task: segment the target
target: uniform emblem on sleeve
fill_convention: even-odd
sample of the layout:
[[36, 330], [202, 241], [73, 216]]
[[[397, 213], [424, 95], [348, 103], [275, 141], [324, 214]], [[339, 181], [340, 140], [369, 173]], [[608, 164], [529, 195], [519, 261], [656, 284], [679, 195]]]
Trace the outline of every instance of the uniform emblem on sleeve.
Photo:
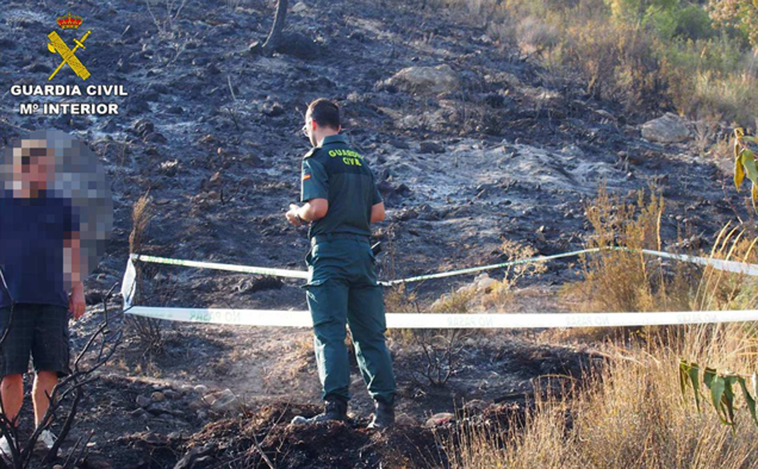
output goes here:
[[302, 180], [304, 181], [307, 180], [311, 178], [311, 174], [305, 174], [302, 176]]

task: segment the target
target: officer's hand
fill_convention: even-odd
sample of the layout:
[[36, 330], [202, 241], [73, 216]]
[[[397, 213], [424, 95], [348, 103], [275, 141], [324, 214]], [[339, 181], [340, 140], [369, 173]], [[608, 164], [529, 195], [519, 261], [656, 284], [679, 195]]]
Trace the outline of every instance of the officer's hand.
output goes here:
[[295, 226], [300, 226], [302, 225], [298, 217], [297, 212], [300, 208], [298, 206], [294, 204], [290, 204], [290, 210], [286, 213], [286, 217], [289, 222]]
[[80, 318], [84, 315], [86, 308], [86, 304], [83, 290], [83, 286], [81, 281], [73, 286], [69, 300], [69, 310], [73, 313], [74, 319], [78, 320]]

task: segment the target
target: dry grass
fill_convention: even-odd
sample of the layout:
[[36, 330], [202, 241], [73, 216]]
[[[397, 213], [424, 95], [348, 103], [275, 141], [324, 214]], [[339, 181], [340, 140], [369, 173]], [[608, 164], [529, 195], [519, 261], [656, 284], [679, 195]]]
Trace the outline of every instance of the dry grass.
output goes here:
[[673, 273], [664, 272], [662, 261], [636, 252], [606, 249], [617, 245], [632, 249], [661, 250], [660, 223], [664, 208], [663, 197], [651, 191], [646, 197], [644, 190], [639, 192], [636, 205], [622, 201], [619, 197], [608, 194], [605, 188], [601, 186], [596, 199], [585, 206], [585, 214], [594, 231], [587, 247], [605, 249], [601, 253], [583, 256], [580, 261], [584, 272], [584, 280], [567, 285], [561, 290], [564, 296], [580, 299], [575, 304], [578, 311], [586, 312], [603, 311], [612, 312], [639, 311], [686, 310], [691, 293], [686, 285], [695, 273], [685, 264], [675, 264]]
[[[561, 398], [537, 392], [535, 405], [528, 411], [524, 425], [510, 425], [505, 428], [470, 426], [463, 428], [455, 439], [440, 437], [452, 468], [616, 468], [620, 467], [669, 468], [754, 468], [758, 457], [758, 428], [754, 425], [746, 408], [739, 408], [736, 413], [736, 431], [722, 424], [711, 407], [698, 413], [691, 393], [683, 397], [679, 386], [678, 366], [681, 359], [743, 374], [755, 372], [758, 349], [758, 330], [752, 323], [645, 328], [639, 340], [608, 340], [598, 345], [610, 359], [606, 366], [584, 376], [570, 393], [560, 393]], [[609, 311], [655, 311], [663, 309], [720, 310], [757, 307], [758, 287], [755, 278], [709, 268], [684, 276], [685, 268], [676, 262], [666, 269], [660, 262], [626, 252], [608, 252], [584, 260], [586, 279], [568, 289], [586, 296], [578, 309], [585, 310], [602, 307]], [[592, 246], [608, 246], [615, 242], [622, 246], [654, 249], [660, 246], [659, 223], [663, 209], [661, 197], [639, 195], [636, 205], [624, 203], [601, 190], [598, 199], [587, 208], [587, 216], [595, 230]], [[716, 235], [711, 252], [692, 253], [707, 257], [756, 263], [758, 259], [755, 248], [758, 238], [744, 226], [727, 226]]]
[[[127, 319], [127, 324], [144, 346], [144, 353], [143, 358], [150, 354], [160, 353], [163, 342], [163, 334], [161, 321], [155, 319], [129, 315]], [[146, 192], [134, 205], [132, 211], [132, 231], [129, 238], [130, 253], [141, 253], [145, 245], [147, 229], [154, 215], [152, 211], [151, 202], [152, 200]], [[137, 291], [133, 300], [135, 304], [142, 300], [144, 290], [144, 273], [143, 264], [138, 262], [135, 266]], [[161, 289], [161, 304], [165, 304], [171, 299], [177, 288], [176, 281], [168, 282], [168, 287]]]
[[677, 378], [678, 359], [683, 355], [735, 370], [750, 371], [754, 366], [756, 339], [739, 325], [725, 326], [698, 326], [681, 330], [665, 344], [661, 342], [631, 352], [634, 360], [612, 360], [601, 375], [587, 377], [584, 390], [570, 401], [551, 397], [539, 399], [533, 411], [528, 412], [526, 426], [505, 431], [468, 427], [460, 446], [445, 440], [445, 446], [453, 468], [586, 468], [644, 467], [649, 468], [752, 468], [758, 457], [758, 430], [752, 423], [746, 409], [737, 410], [738, 430], [733, 434], [729, 428], [721, 424], [714, 412], [697, 412], [691, 399], [683, 400]]
[[148, 194], [144, 194], [133, 206], [132, 211], [132, 231], [129, 237], [130, 253], [139, 253], [144, 245], [145, 233], [149, 224], [153, 217], [152, 209], [150, 204], [152, 200]]

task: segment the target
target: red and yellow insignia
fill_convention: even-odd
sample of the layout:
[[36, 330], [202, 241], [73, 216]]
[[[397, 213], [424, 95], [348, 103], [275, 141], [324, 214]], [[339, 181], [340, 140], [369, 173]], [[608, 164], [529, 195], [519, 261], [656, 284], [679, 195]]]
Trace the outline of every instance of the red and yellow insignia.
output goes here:
[[302, 180], [304, 181], [307, 180], [311, 178], [311, 174], [305, 174], [302, 176]]

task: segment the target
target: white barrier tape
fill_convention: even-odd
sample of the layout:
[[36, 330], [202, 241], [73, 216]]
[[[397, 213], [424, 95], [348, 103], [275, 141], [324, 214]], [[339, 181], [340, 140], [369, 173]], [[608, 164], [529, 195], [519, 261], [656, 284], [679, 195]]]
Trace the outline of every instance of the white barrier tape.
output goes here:
[[[137, 254], [131, 254], [130, 259], [137, 261], [218, 270], [295, 278], [308, 279], [308, 271], [302, 271], [270, 268], [186, 260]], [[537, 262], [544, 262], [556, 259], [575, 256], [585, 253], [600, 252], [600, 248], [591, 248], [546, 256], [542, 256], [488, 265], [412, 277], [388, 281], [378, 281], [379, 284], [387, 286], [403, 283], [440, 278], [508, 267], [515, 265]]]
[[516, 265], [538, 262], [544, 262], [556, 259], [577, 256], [584, 253], [600, 252], [601, 248], [592, 248], [545, 256], [540, 256], [524, 259], [476, 267], [461, 269], [450, 271], [423, 275], [384, 282], [385, 284], [390, 285], [419, 281], [424, 280], [441, 278], [471, 273], [508, 267]]
[[186, 260], [167, 258], [137, 254], [131, 254], [130, 258], [137, 261], [201, 268], [226, 271], [247, 273], [273, 276], [295, 278], [308, 279], [308, 271], [302, 271], [272, 268], [268, 268], [228, 264]]
[[[730, 311], [674, 312], [646, 313], [635, 312], [617, 313], [540, 313], [516, 314], [501, 313], [487, 314], [446, 314], [390, 313], [386, 315], [387, 327], [397, 329], [491, 329], [514, 328], [561, 328], [594, 327], [648, 326], [726, 323], [758, 320], [758, 310], [736, 310]], [[134, 306], [126, 312], [138, 316], [165, 320], [207, 324], [276, 327], [312, 327], [312, 320], [309, 311], [259, 310], [247, 309], [179, 308]]]
[[[620, 247], [609, 247], [607, 248], [592, 248], [545, 256], [541, 256], [489, 265], [454, 270], [387, 281], [379, 281], [378, 283], [385, 286], [442, 278], [508, 267], [516, 265], [538, 262], [545, 262], [557, 259], [576, 256], [581, 254], [599, 252], [604, 249], [637, 252], [663, 258], [667, 258], [702, 265], [708, 265], [715, 269], [754, 276], [758, 276], [758, 265], [735, 261], [724, 260], [679, 254], [672, 254], [660, 251], [643, 249], [639, 250]], [[137, 261], [228, 271], [292, 278], [308, 279], [308, 272], [304, 271], [258, 267], [176, 259], [136, 254], [132, 254], [130, 258]]]
[[124, 309], [128, 309], [132, 305], [132, 301], [136, 292], [136, 270], [130, 257], [127, 261], [127, 266], [122, 280], [121, 291], [124, 303]]
[[[618, 313], [581, 313], [509, 314], [505, 313], [491, 314], [444, 314], [390, 313], [386, 315], [388, 328], [418, 329], [469, 329], [492, 328], [552, 328], [672, 325], [758, 321], [758, 310], [640, 313], [636, 312]], [[131, 257], [128, 262], [122, 285], [126, 313], [156, 319], [209, 324], [281, 327], [312, 327], [311, 314], [307, 311], [194, 308], [131, 306], [136, 289], [136, 272]]]
[[687, 262], [702, 265], [707, 265], [713, 267], [718, 270], [726, 271], [743, 274], [751, 276], [758, 276], [758, 265], [742, 262], [700, 257], [680, 254], [672, 254], [660, 251], [643, 249], [640, 251], [645, 254]]

